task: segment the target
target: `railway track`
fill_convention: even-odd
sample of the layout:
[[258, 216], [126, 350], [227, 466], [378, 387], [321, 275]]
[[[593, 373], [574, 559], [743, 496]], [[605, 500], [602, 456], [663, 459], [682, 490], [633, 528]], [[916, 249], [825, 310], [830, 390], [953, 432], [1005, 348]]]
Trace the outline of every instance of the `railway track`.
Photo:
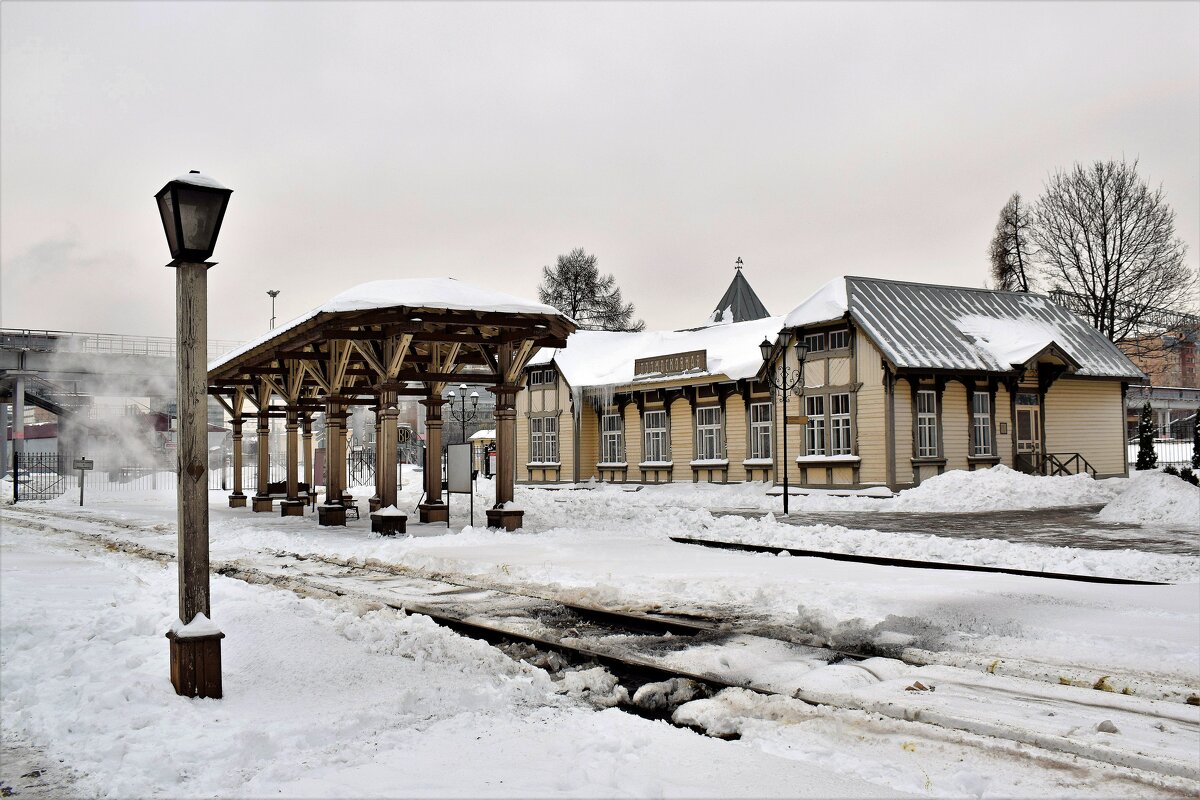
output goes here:
[[[674, 706], [660, 702], [665, 693], [679, 702], [733, 688], [797, 699], [836, 711], [863, 711], [883, 717], [1035, 747], [1058, 758], [1082, 758], [1145, 773], [1149, 782], [1162, 786], [1161, 779], [1200, 781], [1200, 765], [1193, 756], [1180, 757], [1176, 741], [1200, 742], [1200, 708], [1179, 703], [1057, 685], [943, 665], [916, 666], [896, 660], [842, 652], [744, 632], [729, 622], [659, 613], [602, 608], [414, 575], [399, 570], [289, 553], [262, 551], [235, 559], [213, 562], [214, 570], [228, 577], [308, 594], [366, 601], [427, 616], [461, 633], [487, 641], [555, 672], [569, 666], [604, 665], [628, 690], [626, 710], [669, 719]], [[5, 523], [36, 530], [72, 535], [95, 545], [165, 562], [174, 559], [170, 551], [128, 538], [130, 532], [161, 536], [164, 526], [147, 528], [88, 515], [4, 510]], [[1170, 785], [1194, 792], [1196, 786]]]

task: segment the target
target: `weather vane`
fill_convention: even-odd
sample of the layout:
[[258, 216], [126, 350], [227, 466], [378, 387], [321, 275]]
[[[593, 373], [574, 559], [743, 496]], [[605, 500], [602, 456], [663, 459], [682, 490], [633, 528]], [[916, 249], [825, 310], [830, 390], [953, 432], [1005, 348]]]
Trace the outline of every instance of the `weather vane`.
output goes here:
[[743, 261], [739, 255], [735, 263], [735, 269], [740, 271], [743, 267]]

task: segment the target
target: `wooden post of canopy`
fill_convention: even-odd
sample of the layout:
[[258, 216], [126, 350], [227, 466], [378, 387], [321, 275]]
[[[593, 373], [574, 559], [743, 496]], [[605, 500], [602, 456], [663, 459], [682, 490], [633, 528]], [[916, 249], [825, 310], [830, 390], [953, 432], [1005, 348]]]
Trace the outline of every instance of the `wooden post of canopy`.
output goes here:
[[232, 454], [233, 488], [228, 501], [231, 508], [247, 507], [247, 498], [243, 491], [243, 419], [240, 415], [232, 418]]
[[380, 491], [380, 506], [384, 508], [397, 505], [397, 481], [396, 472], [398, 431], [397, 426], [398, 413], [396, 392], [386, 392], [381, 397], [380, 437], [377, 441], [378, 459], [377, 475], [381, 476], [378, 484]]
[[346, 524], [345, 507], [342, 503], [342, 495], [345, 472], [345, 465], [338, 452], [342, 439], [341, 429], [345, 420], [338, 403], [327, 401], [325, 414], [326, 428], [325, 502], [318, 508], [319, 524], [325, 526]]
[[302, 432], [302, 447], [304, 458], [304, 482], [307, 486], [308, 497], [309, 501], [315, 502], [314, 466], [313, 461], [314, 455], [313, 444], [312, 413], [304, 410], [301, 414]]
[[381, 419], [383, 393], [379, 392], [376, 396], [376, 403], [373, 408], [375, 417], [374, 424], [374, 459], [375, 493], [369, 500], [369, 511], [373, 513], [381, 507], [381, 499], [383, 492], [381, 460], [382, 450], [381, 430], [382, 418]]
[[424, 476], [426, 500], [419, 505], [419, 518], [422, 523], [449, 522], [449, 508], [441, 499], [442, 474], [442, 408], [445, 402], [442, 397], [431, 392], [427, 397], [419, 402], [426, 407], [426, 462]]
[[516, 420], [515, 399], [520, 387], [513, 385], [500, 385], [488, 388], [495, 394], [495, 405], [497, 457], [497, 469], [495, 481], [496, 505], [487, 511], [488, 528], [503, 528], [510, 531], [520, 528], [523, 522], [523, 510], [513, 508], [515, 472]]
[[259, 408], [257, 420], [257, 489], [252, 501], [252, 511], [257, 512], [268, 512], [272, 510], [272, 502], [269, 491], [270, 465], [269, 440], [270, 428], [270, 421], [266, 404], [262, 403]]
[[287, 498], [280, 504], [281, 516], [303, 516], [304, 503], [299, 496], [299, 411], [296, 405], [288, 405], [286, 410], [286, 490]]
[[338, 448], [336, 465], [339, 471], [339, 480], [342, 488], [341, 501], [344, 507], [353, 503], [353, 497], [347, 482], [347, 478], [349, 463], [349, 442], [350, 434], [349, 427], [351, 412], [344, 405], [340, 413], [341, 423], [338, 429]]

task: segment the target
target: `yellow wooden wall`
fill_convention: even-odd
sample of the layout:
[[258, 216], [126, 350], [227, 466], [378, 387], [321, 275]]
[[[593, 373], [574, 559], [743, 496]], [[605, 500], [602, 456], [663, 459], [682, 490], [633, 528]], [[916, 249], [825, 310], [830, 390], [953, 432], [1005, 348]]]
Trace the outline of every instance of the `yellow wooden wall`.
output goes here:
[[747, 458], [748, 421], [746, 404], [740, 395], [734, 395], [726, 399], [725, 420], [726, 456], [729, 462], [728, 481], [744, 481], [747, 476], [742, 462]]
[[970, 452], [971, 420], [968, 412], [966, 388], [961, 382], [953, 381], [946, 384], [942, 393], [942, 405], [941, 414], [943, 443], [942, 451], [946, 459], [945, 469], [960, 469], [965, 470], [969, 469], [968, 457]]
[[899, 378], [894, 383], [894, 410], [893, 427], [895, 438], [895, 478], [898, 484], [906, 484], [912, 482], [913, 470], [911, 460], [913, 456], [913, 433], [911, 388], [907, 379]]
[[[996, 452], [1000, 458], [1000, 463], [1013, 469], [1013, 445], [1015, 437], [1015, 424], [1011, 416], [1011, 397], [1006, 387], [999, 386], [996, 392], [993, 411], [995, 422], [994, 426], [995, 434]], [[1005, 423], [1008, 428], [1007, 433], [1000, 433], [1000, 423]]]
[[885, 483], [887, 479], [886, 416], [886, 400], [881, 355], [867, 336], [858, 330], [855, 345], [857, 380], [861, 385], [856, 397], [856, 413], [855, 417], [857, 453], [860, 457], [860, 481], [864, 483]]
[[670, 418], [671, 459], [673, 463], [672, 480], [677, 481], [692, 481], [692, 473], [689, 464], [694, 458], [694, 450], [693, 441], [694, 437], [690, 403], [685, 399], [680, 398], [671, 403]]
[[643, 442], [640, 415], [636, 404], [630, 403], [624, 409], [624, 439], [626, 460], [628, 464], [628, 480], [636, 480], [639, 476], [637, 465], [642, 459], [642, 452]]
[[1050, 453], [1081, 453], [1097, 471], [1099, 478], [1126, 474], [1125, 457], [1125, 410], [1119, 382], [1111, 381], [1060, 378], [1050, 387], [1045, 399], [1045, 450]]

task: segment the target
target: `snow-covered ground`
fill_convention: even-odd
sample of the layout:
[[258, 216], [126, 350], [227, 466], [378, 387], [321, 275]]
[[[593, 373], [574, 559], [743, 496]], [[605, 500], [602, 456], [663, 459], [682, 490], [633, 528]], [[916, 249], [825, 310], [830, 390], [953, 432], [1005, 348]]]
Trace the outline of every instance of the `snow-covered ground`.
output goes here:
[[[926, 731], [870, 713], [816, 709], [795, 701], [763, 703], [732, 691], [681, 708], [695, 723], [742, 734], [741, 742], [721, 742], [618, 712], [591, 710], [548, 676], [418, 618], [335, 600], [302, 599], [275, 589], [214, 576], [213, 619], [225, 630], [225, 701], [178, 701], [166, 680], [166, 629], [174, 619], [174, 569], [99, 548], [30, 523], [29, 509], [44, 508], [57, 526], [173, 550], [174, 495], [162, 493], [94, 493], [82, 513], [69, 499], [17, 507], [4, 522], [0, 678], [5, 730], [62, 756], [85, 778], [79, 792], [110, 795], [524, 795], [589, 796], [872, 795], [992, 796], [1154, 793], [1112, 768], [1056, 764], [986, 737]], [[862, 526], [796, 526], [709, 512], [715, 506], [779, 510], [782, 502], [760, 485], [631, 487], [599, 486], [577, 491], [518, 487], [527, 529], [513, 534], [466, 527], [466, 498], [454, 497], [452, 527], [411, 525], [412, 539], [372, 537], [366, 518], [343, 529], [321, 529], [313, 518], [287, 518], [225, 508], [223, 494], [212, 494], [213, 559], [233, 560], [266, 550], [334, 557], [592, 605], [686, 611], [806, 633], [835, 645], [916, 653], [943, 664], [1033, 663], [1051, 683], [1093, 674], [1141, 691], [1152, 685], [1200, 688], [1200, 558], [1124, 551], [1094, 551], [870, 531], [870, 510], [1029, 508], [1092, 504], [1193, 537], [1200, 525], [1179, 524], [1200, 496], [1154, 476], [1096, 482], [1088, 478], [1032, 478], [999, 469], [976, 474], [951, 473], [892, 499], [792, 497], [792, 505], [863, 511]], [[789, 539], [828, 549], [1170, 581], [1169, 586], [1112, 586], [998, 575], [918, 570], [709, 550], [670, 542], [671, 535], [753, 542]], [[476, 502], [479, 523], [491, 487], [481, 482]], [[398, 505], [411, 510], [418, 496], [410, 485]]]

